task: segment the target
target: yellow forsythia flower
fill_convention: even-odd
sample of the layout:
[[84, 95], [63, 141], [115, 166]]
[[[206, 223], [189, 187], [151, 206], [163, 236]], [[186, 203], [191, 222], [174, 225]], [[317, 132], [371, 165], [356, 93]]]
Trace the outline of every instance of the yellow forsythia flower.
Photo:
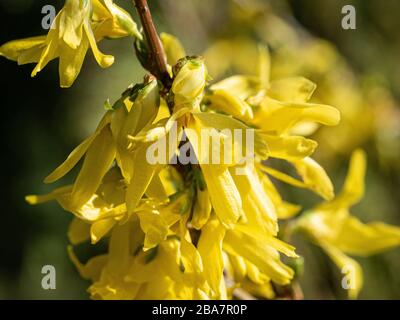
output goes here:
[[113, 64], [115, 58], [110, 55], [105, 55], [99, 51], [96, 42], [106, 37], [140, 36], [135, 24], [129, 14], [109, 0], [66, 0], [65, 5], [57, 15], [47, 36], [41, 36], [8, 42], [0, 47], [0, 55], [15, 61], [19, 64], [36, 63], [36, 66], [32, 72], [32, 77], [42, 70], [51, 60], [59, 58], [60, 87], [69, 87], [73, 84], [81, 69], [87, 51], [90, 47], [97, 62], [102, 68], [106, 68]]
[[369, 256], [400, 245], [400, 228], [379, 222], [373, 222], [365, 224], [355, 217], [350, 214], [349, 209], [350, 207], [360, 201], [364, 193], [364, 179], [366, 167], [366, 161], [364, 151], [358, 150], [353, 153], [351, 160], [350, 167], [342, 191], [335, 199], [321, 204], [306, 213], [297, 221], [296, 226], [325, 251], [338, 267], [348, 273], [350, 277], [348, 292], [350, 298], [356, 298], [362, 286], [362, 270], [359, 264], [354, 260], [345, 254], [360, 256]]

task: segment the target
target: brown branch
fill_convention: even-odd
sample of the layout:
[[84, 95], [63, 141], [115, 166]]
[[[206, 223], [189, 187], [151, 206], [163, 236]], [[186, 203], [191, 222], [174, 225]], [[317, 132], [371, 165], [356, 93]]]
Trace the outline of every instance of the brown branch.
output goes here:
[[168, 72], [167, 65], [166, 56], [160, 39], [158, 35], [146, 0], [132, 0], [135, 6], [141, 21], [147, 42], [149, 50], [148, 65], [149, 70], [153, 75], [157, 77], [160, 82], [168, 89], [171, 88], [172, 80]]

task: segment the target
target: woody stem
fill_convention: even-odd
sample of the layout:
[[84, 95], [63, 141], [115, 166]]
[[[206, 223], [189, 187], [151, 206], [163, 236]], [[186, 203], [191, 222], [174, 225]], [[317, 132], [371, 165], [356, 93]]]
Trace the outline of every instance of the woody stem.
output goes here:
[[149, 51], [149, 57], [148, 55], [149, 65], [149, 70], [153, 75], [157, 77], [159, 81], [163, 84], [165, 88], [170, 89], [172, 80], [168, 72], [167, 65], [166, 56], [160, 39], [158, 35], [154, 24], [152, 18], [151, 13], [146, 0], [132, 0], [135, 6], [141, 21], [148, 47]]

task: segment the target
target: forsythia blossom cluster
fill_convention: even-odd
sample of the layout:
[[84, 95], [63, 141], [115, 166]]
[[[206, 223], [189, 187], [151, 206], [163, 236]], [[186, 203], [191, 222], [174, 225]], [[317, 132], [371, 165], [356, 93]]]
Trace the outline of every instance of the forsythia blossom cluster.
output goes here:
[[[71, 244], [67, 251], [82, 277], [93, 281], [88, 291], [93, 299], [225, 299], [234, 297], [239, 287], [256, 297], [272, 299], [276, 296], [275, 286], [289, 286], [295, 275], [295, 271], [282, 261], [282, 255], [295, 260], [298, 256], [293, 246], [279, 238], [279, 220], [290, 219], [293, 231], [301, 231], [325, 250], [337, 265], [352, 264], [357, 270], [356, 288], [349, 293], [355, 298], [361, 286], [361, 270], [357, 263], [344, 254], [367, 255], [398, 245], [400, 241], [400, 229], [379, 223], [365, 225], [350, 215], [348, 208], [362, 198], [365, 157], [362, 151], [356, 151], [351, 162], [349, 174], [342, 192], [335, 198], [332, 183], [325, 171], [311, 156], [318, 143], [297, 133], [302, 125], [312, 123], [330, 126], [336, 125], [340, 119], [339, 111], [331, 106], [308, 102], [317, 86], [303, 77], [293, 77], [270, 81], [270, 58], [266, 48], [259, 47], [259, 75], [236, 75], [210, 85], [205, 61], [199, 57], [187, 57], [177, 39], [163, 34], [173, 84], [168, 92], [160, 94], [160, 84], [150, 75], [142, 83], [129, 87], [104, 115], [95, 131], [71, 152], [67, 159], [45, 179], [45, 183], [52, 183], [62, 178], [82, 160], [82, 166], [73, 184], [58, 188], [47, 195], [27, 195], [27, 202], [34, 204], [55, 200], [66, 210], [74, 215], [68, 234]], [[12, 42], [1, 47], [2, 54], [21, 63], [36, 62], [35, 74], [51, 59], [60, 57], [61, 86], [69, 86], [75, 80], [89, 45], [101, 67], [109, 66], [113, 59], [100, 53], [95, 43], [103, 38], [131, 35], [141, 38], [130, 16], [110, 1], [88, 1], [68, 0], [55, 21], [55, 26], [46, 37]], [[200, 147], [204, 142], [201, 133], [202, 129], [212, 129], [221, 159], [226, 157], [226, 148], [220, 147], [231, 144], [228, 131], [254, 129], [254, 150], [251, 161], [246, 161], [241, 151], [249, 146], [232, 144], [230, 161], [218, 164], [211, 163]], [[301, 207], [282, 198], [270, 177], [300, 188], [309, 189], [323, 198], [324, 203], [298, 217]], [[108, 241], [108, 252], [81, 263], [72, 248], [90, 240], [93, 245], [102, 240]], [[149, 162], [147, 149], [162, 139], [167, 145], [169, 164]], [[182, 136], [186, 137], [197, 159], [196, 163], [185, 164], [173, 162], [173, 158], [185, 151], [180, 143]], [[290, 163], [297, 176], [271, 167], [271, 158]]]
[[100, 52], [96, 43], [105, 38], [117, 38], [131, 36], [141, 37], [134, 22], [128, 13], [110, 0], [66, 0], [65, 5], [55, 18], [47, 36], [40, 36], [19, 40], [11, 41], [0, 47], [0, 55], [4, 56], [9, 59], [17, 61], [19, 65], [30, 63], [37, 63], [32, 73], [32, 77], [42, 70], [51, 60], [59, 58], [60, 87], [69, 87], [73, 84], [81, 69], [86, 53], [90, 47], [98, 64], [104, 69], [114, 64], [114, 57]]

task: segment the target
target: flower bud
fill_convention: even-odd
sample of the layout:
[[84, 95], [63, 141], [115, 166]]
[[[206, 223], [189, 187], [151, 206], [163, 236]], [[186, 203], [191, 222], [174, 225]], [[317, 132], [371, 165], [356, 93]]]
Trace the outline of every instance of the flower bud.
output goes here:
[[203, 92], [204, 88], [206, 84], [207, 73], [205, 65], [203, 59], [198, 57], [194, 58], [186, 58], [179, 60], [177, 64], [174, 68], [174, 72], [175, 76], [172, 86], [172, 91], [174, 94], [176, 99], [190, 101], [194, 100], [200, 96]]

